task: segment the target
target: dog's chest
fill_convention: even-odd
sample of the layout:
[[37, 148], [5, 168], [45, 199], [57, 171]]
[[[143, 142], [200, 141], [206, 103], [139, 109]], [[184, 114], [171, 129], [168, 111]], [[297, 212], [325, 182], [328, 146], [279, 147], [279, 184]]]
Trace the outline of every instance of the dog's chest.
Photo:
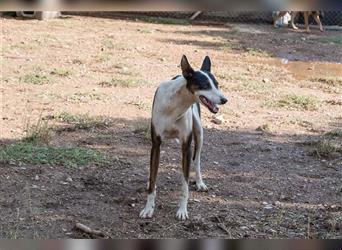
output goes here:
[[155, 127], [157, 135], [161, 135], [162, 139], [172, 139], [176, 138], [181, 140], [188, 135], [192, 127], [192, 122], [191, 109], [189, 109], [182, 117], [177, 119], [162, 115], [155, 117], [153, 117], [153, 123]]

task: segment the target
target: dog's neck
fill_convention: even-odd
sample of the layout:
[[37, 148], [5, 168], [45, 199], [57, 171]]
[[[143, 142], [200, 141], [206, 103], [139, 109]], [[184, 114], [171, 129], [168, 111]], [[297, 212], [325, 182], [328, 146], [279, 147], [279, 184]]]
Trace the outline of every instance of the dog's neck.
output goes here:
[[175, 84], [175, 88], [170, 97], [170, 105], [167, 109], [173, 114], [171, 115], [177, 119], [183, 116], [188, 109], [189, 109], [191, 105], [195, 103], [196, 99], [194, 94], [190, 92], [188, 88], [187, 87], [187, 82], [185, 78], [183, 77], [179, 77], [174, 84]]

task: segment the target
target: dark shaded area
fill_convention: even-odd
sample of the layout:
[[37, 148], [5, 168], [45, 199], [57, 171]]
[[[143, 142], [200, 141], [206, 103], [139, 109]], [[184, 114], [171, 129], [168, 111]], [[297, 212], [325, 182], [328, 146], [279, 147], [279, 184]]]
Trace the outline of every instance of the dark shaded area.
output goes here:
[[[340, 203], [342, 192], [340, 185], [341, 173], [341, 155], [330, 158], [319, 158], [312, 154], [314, 148], [309, 142], [320, 140], [321, 136], [272, 135], [258, 131], [236, 131], [212, 129], [205, 129], [202, 162], [204, 180], [210, 189], [208, 193], [196, 193], [193, 181], [191, 183], [191, 198], [189, 204], [190, 220], [184, 222], [175, 220], [181, 180], [180, 146], [171, 142], [163, 144], [161, 150], [161, 164], [157, 182], [158, 189], [157, 206], [154, 217], [146, 220], [139, 219], [138, 214], [145, 204], [148, 173], [150, 144], [146, 127], [149, 123], [148, 119], [129, 120], [107, 118], [113, 120], [106, 127], [92, 130], [60, 130], [50, 144], [61, 146], [75, 145], [89, 148], [94, 148], [118, 158], [128, 164], [120, 166], [111, 165], [99, 167], [69, 168], [57, 166], [38, 166], [16, 165], [5, 163], [0, 163], [0, 194], [1, 238], [92, 238], [93, 236], [73, 230], [75, 223], [79, 222], [101, 231], [112, 238], [199, 238], [203, 237], [242, 238], [337, 238], [342, 227], [337, 215], [342, 211]], [[66, 181], [69, 177], [73, 181]]]
[[[196, 45], [205, 49], [212, 48], [220, 48], [223, 50], [231, 50], [240, 53], [246, 52], [257, 53], [266, 53], [270, 56], [275, 57], [286, 58], [293, 61], [315, 61], [324, 62], [341, 63], [342, 54], [341, 45], [333, 41], [342, 35], [340, 32], [333, 32], [331, 31], [323, 33], [313, 28], [311, 34], [300, 31], [295, 31], [289, 28], [281, 28], [277, 29], [272, 26], [256, 25], [251, 25], [237, 26], [231, 25], [227, 29], [213, 30], [208, 30], [204, 28], [202, 30], [178, 31], [180, 34], [192, 36], [190, 39], [164, 39], [163, 42], [181, 45]], [[210, 36], [219, 41], [201, 41], [192, 38], [194, 36], [200, 37], [203, 36]], [[331, 55], [331, 51], [335, 51], [335, 55]], [[315, 46], [311, 46], [314, 42]]]

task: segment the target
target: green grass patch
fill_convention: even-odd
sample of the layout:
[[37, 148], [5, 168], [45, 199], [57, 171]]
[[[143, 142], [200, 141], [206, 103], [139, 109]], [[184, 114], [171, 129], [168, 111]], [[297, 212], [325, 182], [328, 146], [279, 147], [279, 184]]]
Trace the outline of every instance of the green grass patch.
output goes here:
[[62, 77], [66, 77], [71, 75], [71, 72], [69, 70], [62, 68], [57, 68], [53, 69], [50, 73], [50, 74], [55, 75]]
[[37, 144], [21, 142], [19, 143], [8, 145], [0, 148], [0, 162], [15, 164], [47, 165], [54, 166], [81, 167], [91, 165], [103, 165], [108, 163], [110, 159], [100, 152], [95, 150], [76, 147], [70, 147], [66, 148], [62, 147], [54, 147], [37, 145]]
[[277, 100], [268, 101], [265, 106], [284, 108], [298, 110], [313, 110], [317, 109], [320, 102], [314, 97], [310, 96], [302, 96], [291, 94], [292, 95], [287, 95]]
[[186, 19], [167, 18], [161, 17], [139, 17], [138, 19], [145, 22], [157, 24], [162, 24], [179, 25], [189, 25], [190, 23], [190, 21]]
[[32, 72], [34, 73], [29, 73], [21, 77], [20, 80], [22, 82], [30, 84], [39, 85], [48, 84], [52, 82], [51, 78], [45, 74], [41, 72]]
[[315, 148], [314, 153], [319, 157], [330, 157], [337, 153], [342, 153], [342, 145], [330, 140], [326, 140], [324, 139], [320, 141], [319, 141], [315, 144]]
[[332, 43], [340, 45], [342, 45], [342, 35], [339, 35], [337, 36], [323, 37], [319, 39], [318, 40], [323, 43]]
[[82, 129], [86, 130], [100, 128], [105, 128], [109, 126], [110, 122], [110, 120], [106, 118], [99, 116], [92, 117], [87, 114], [72, 114], [65, 112], [63, 112], [53, 118], [59, 121], [68, 123], [73, 125], [75, 129]]
[[333, 137], [342, 137], [342, 129], [336, 128], [338, 129], [335, 129], [325, 133], [326, 136]]

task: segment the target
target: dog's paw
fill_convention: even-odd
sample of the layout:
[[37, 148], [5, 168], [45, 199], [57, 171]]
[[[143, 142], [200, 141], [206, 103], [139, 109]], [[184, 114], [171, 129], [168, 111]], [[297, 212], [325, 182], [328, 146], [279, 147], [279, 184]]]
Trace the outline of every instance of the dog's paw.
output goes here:
[[142, 218], [150, 218], [152, 217], [154, 212], [154, 208], [152, 207], [145, 207], [140, 213], [139, 217]]
[[189, 219], [189, 218], [188, 214], [187, 209], [185, 209], [179, 208], [177, 212], [176, 217], [178, 220], [185, 220]]
[[203, 181], [199, 181], [201, 182], [196, 182], [196, 187], [198, 192], [208, 192], [208, 188], [204, 183]]

